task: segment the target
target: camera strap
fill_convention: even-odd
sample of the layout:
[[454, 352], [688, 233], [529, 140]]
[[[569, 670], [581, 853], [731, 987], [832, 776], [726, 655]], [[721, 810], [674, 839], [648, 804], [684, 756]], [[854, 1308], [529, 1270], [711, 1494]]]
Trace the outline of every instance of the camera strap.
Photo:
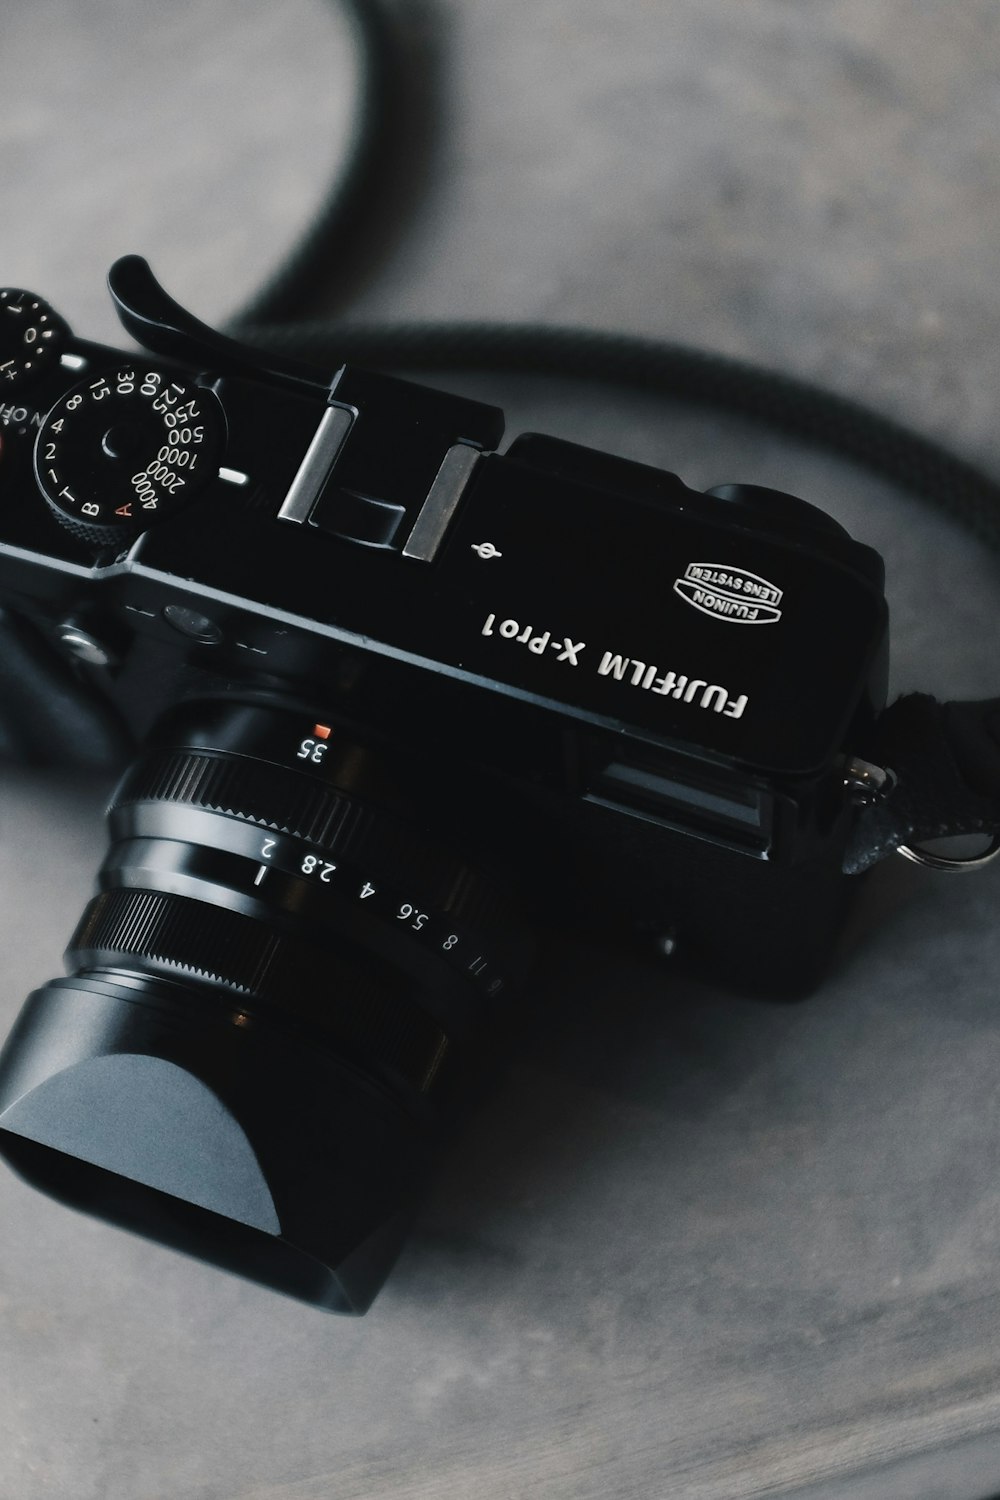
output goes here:
[[[378, 228], [392, 179], [418, 177], [420, 162], [406, 159], [426, 138], [427, 102], [407, 91], [407, 81], [435, 70], [412, 68], [414, 38], [402, 35], [398, 14], [390, 15], [377, 0], [338, 0], [354, 29], [361, 80], [353, 151], [314, 221], [293, 252], [237, 319], [242, 338], [334, 368], [346, 360], [385, 369], [511, 371], [589, 379], [736, 412], [857, 462], [954, 517], [996, 553], [1000, 553], [1000, 484], [937, 443], [839, 393], [714, 353], [668, 342], [585, 329], [472, 323], [374, 326], [297, 321], [319, 292], [328, 299], [337, 282], [332, 269], [348, 265], [360, 232]], [[983, 834], [1000, 848], [1000, 701], [941, 703], [927, 694], [900, 697], [882, 717], [872, 754], [887, 772], [882, 790], [862, 802], [845, 863], [847, 872], [858, 873], [898, 850], [942, 868], [971, 868], [985, 860], [939, 861], [920, 852], [922, 841], [955, 835]]]

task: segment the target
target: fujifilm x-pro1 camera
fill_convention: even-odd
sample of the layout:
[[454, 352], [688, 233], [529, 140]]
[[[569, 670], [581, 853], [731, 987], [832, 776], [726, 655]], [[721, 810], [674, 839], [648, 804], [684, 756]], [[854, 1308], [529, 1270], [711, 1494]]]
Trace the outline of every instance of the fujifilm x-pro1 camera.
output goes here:
[[669, 473], [546, 436], [521, 435], [501, 454], [502, 414], [493, 406], [347, 366], [330, 373], [271, 358], [208, 330], [168, 298], [138, 257], [115, 265], [109, 282], [124, 325], [147, 353], [81, 342], [39, 297], [0, 290], [0, 608], [24, 639], [62, 657], [66, 693], [81, 692], [140, 746], [110, 803], [110, 848], [59, 977], [29, 997], [0, 1058], [0, 1152], [21, 1176], [59, 1199], [326, 1308], [363, 1312], [395, 1258], [446, 1123], [484, 1062], [506, 1046], [536, 932], [559, 923], [668, 948], [709, 977], [774, 996], [807, 992], [828, 964], [852, 885], [859, 820], [893, 775], [877, 761], [887, 690], [887, 618], [882, 559], [817, 508], [782, 492], [736, 483], [699, 493]]

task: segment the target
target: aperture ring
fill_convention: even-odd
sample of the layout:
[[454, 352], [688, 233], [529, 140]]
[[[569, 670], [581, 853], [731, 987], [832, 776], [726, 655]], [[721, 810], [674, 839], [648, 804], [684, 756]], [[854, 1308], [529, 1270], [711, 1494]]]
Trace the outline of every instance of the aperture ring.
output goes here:
[[200, 901], [149, 890], [117, 888], [101, 893], [90, 902], [67, 950], [70, 963], [77, 969], [139, 964], [150, 972], [189, 978], [245, 996], [249, 1012], [255, 1013], [254, 1001], [321, 1030], [328, 1039], [351, 1050], [365, 1063], [373, 1062], [398, 1075], [425, 1094], [441, 1081], [449, 1048], [448, 1037], [412, 997], [411, 985], [401, 976], [367, 956], [359, 962], [337, 951], [287, 937], [254, 918]]
[[439, 848], [430, 835], [424, 837], [393, 813], [337, 788], [285, 767], [224, 752], [214, 753], [174, 749], [151, 752], [130, 769], [111, 803], [110, 814], [136, 804], [157, 802], [199, 808], [288, 835], [419, 890], [422, 900], [474, 926], [505, 920], [507, 914], [500, 894], [461, 858]]

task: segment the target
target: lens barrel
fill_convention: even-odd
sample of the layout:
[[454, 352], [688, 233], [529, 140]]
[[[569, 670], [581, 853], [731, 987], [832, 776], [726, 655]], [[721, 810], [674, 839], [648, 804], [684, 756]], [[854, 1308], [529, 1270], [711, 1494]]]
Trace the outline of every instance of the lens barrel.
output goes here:
[[457, 1096], [501, 1026], [509, 989], [525, 966], [528, 950], [520, 924], [502, 890], [441, 838], [446, 805], [419, 766], [400, 767], [341, 726], [289, 705], [259, 702], [188, 703], [164, 720], [124, 779], [109, 808], [111, 843], [97, 886], [67, 951], [68, 979], [56, 980], [31, 995], [0, 1057], [0, 1154], [32, 1184], [73, 1205], [319, 1306], [350, 1313], [366, 1310], [398, 1253]]

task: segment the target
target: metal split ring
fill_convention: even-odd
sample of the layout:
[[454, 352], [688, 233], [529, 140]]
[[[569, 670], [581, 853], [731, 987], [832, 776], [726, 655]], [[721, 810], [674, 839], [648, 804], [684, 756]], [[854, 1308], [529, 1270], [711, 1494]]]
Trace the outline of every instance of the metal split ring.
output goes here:
[[964, 857], [952, 857], [936, 854], [927, 850], [900, 844], [895, 851], [912, 862], [935, 870], [951, 872], [962, 872], [980, 868], [991, 862], [1000, 852], [1000, 832], [992, 836], [989, 847], [981, 853]]

